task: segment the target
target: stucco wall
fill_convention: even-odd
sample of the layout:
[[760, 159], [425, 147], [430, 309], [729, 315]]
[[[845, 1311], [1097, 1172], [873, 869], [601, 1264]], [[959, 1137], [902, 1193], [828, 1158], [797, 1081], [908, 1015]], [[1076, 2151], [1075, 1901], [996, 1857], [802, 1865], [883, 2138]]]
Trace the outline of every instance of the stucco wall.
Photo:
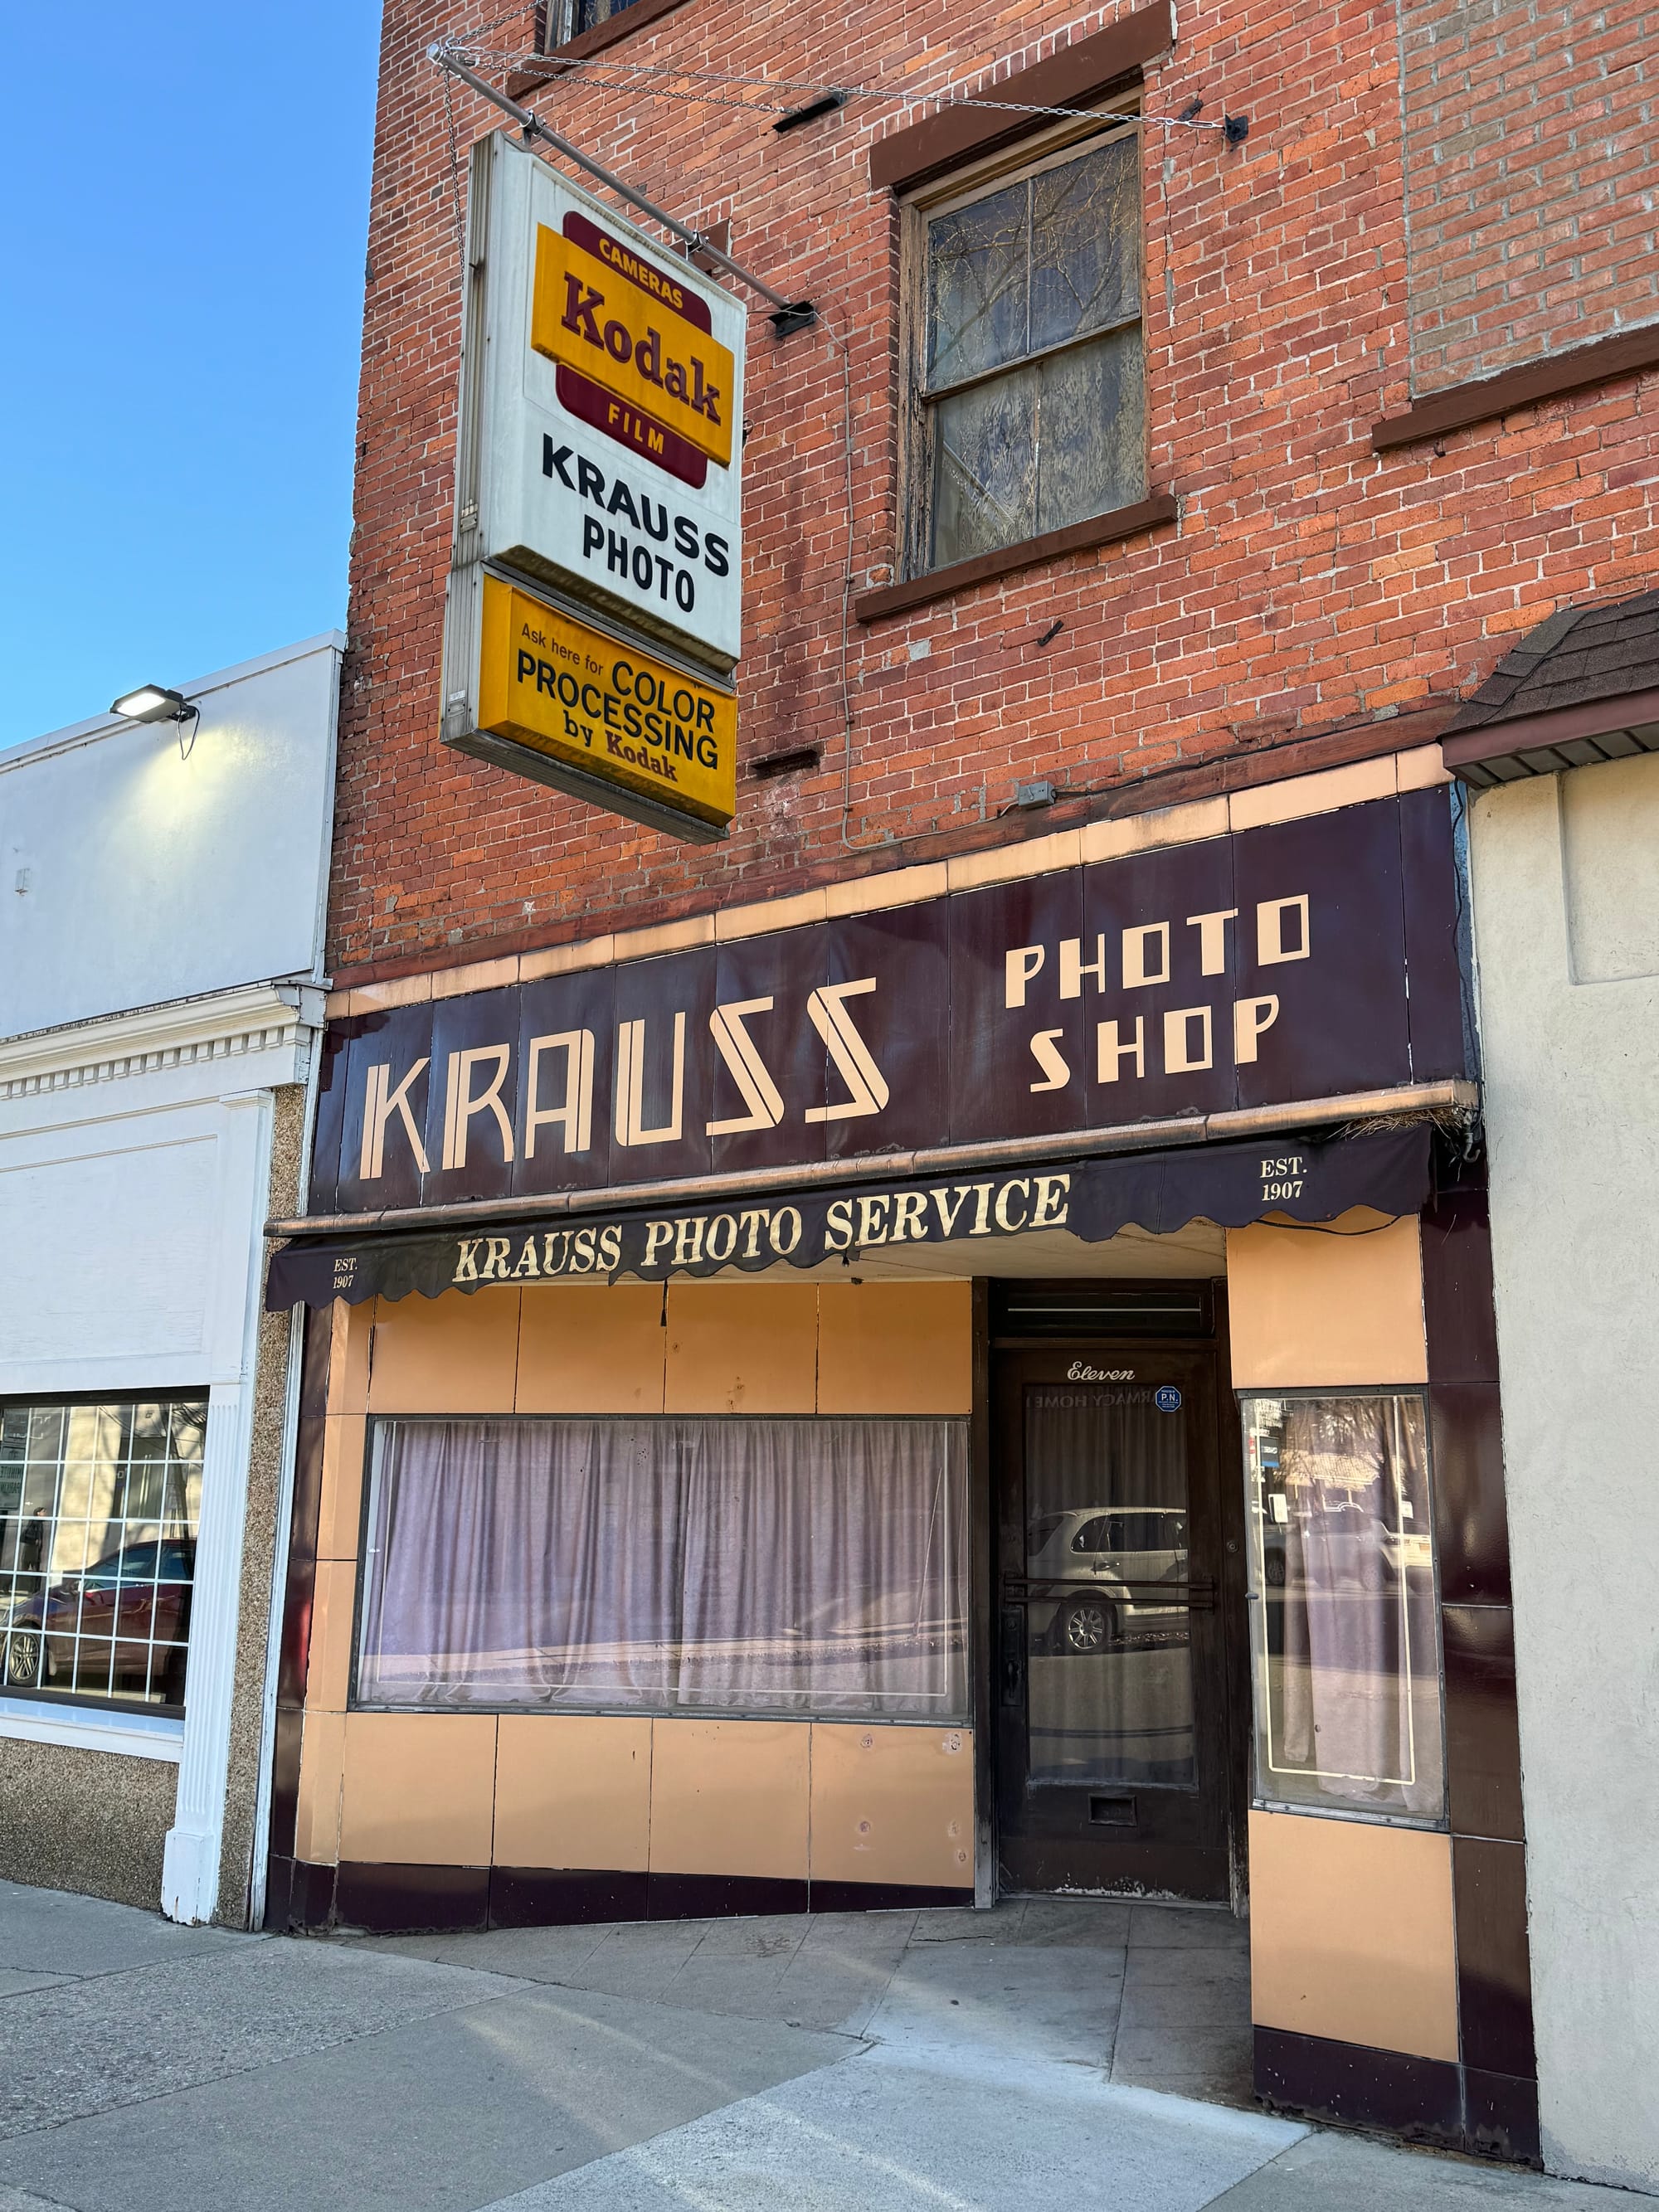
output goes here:
[[1659, 2191], [1659, 2103], [1653, 2092], [1659, 2029], [1659, 1516], [1653, 1428], [1656, 1351], [1651, 1254], [1659, 1208], [1659, 757], [1642, 757], [1479, 793], [1472, 809], [1472, 866], [1491, 1153], [1492, 1217], [1510, 1529], [1536, 2033], [1546, 2162], [1555, 2171]]

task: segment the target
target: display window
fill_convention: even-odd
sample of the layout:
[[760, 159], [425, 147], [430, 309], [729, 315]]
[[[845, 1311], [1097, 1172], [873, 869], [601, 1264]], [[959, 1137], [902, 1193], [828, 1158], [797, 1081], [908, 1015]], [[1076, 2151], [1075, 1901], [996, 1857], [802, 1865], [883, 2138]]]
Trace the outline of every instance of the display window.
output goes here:
[[355, 1691], [359, 1705], [397, 1708], [611, 1710], [964, 1721], [967, 1717], [966, 1422], [943, 1419], [761, 1418], [397, 1419], [374, 1424]]
[[207, 1410], [204, 1398], [0, 1406], [0, 1640], [4, 1690], [89, 1703], [183, 1710]]
[[1429, 1825], [1440, 1824], [1445, 1809], [1442, 1688], [1425, 1407], [1420, 1392], [1251, 1395], [1242, 1399], [1249, 1522], [1257, 1804], [1363, 1814]]

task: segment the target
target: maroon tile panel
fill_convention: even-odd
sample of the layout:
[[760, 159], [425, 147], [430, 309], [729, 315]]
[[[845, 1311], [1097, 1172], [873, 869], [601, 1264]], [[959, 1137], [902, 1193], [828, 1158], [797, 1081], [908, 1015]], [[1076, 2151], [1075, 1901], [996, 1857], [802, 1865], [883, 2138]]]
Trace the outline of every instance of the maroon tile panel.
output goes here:
[[1442, 1602], [1507, 1606], [1510, 1594], [1510, 1562], [1504, 1491], [1499, 1389], [1497, 1382], [1434, 1383], [1428, 1391], [1437, 1539]]
[[345, 1056], [346, 1101], [341, 1120], [338, 1188], [331, 1197], [322, 1182], [320, 1163], [313, 1174], [313, 1203], [322, 1211], [365, 1212], [418, 1205], [422, 1197], [422, 1171], [401, 1111], [391, 1111], [385, 1121], [379, 1175], [365, 1177], [363, 1139], [368, 1079], [371, 1067], [385, 1066], [387, 1098], [400, 1093], [429, 1159], [430, 1101], [438, 1093], [438, 1126], [441, 1136], [441, 1069], [434, 1067], [432, 1006], [418, 1003], [354, 1019]]
[[[1243, 993], [1242, 933], [1253, 918], [1237, 914], [1234, 839], [1219, 837], [1199, 844], [1125, 858], [1085, 869], [1082, 957], [1104, 965], [1105, 979], [1083, 978], [1084, 1051], [1090, 1123], [1096, 1126], [1229, 1109], [1238, 1101], [1232, 1003]], [[1168, 972], [1168, 981], [1135, 985], [1130, 980], [1137, 960], [1146, 972]], [[1133, 933], [1159, 924], [1168, 932], [1144, 942]], [[1115, 1024], [1103, 1040], [1101, 1024]]]
[[1453, 1834], [1522, 1841], [1523, 1828], [1512, 1613], [1506, 1607], [1445, 1605], [1442, 1612], [1449, 1814]]
[[[938, 1144], [948, 1087], [951, 985], [948, 901], [939, 901], [834, 921], [828, 925], [830, 981], [837, 984], [874, 978], [877, 989], [842, 1002], [883, 1073], [890, 1095], [878, 1123], [860, 1117], [839, 1116], [826, 1124], [829, 1157], [839, 1158], [869, 1152], [872, 1127], [878, 1127], [882, 1148], [905, 1151]], [[841, 1073], [826, 1068], [826, 1102], [843, 1103], [850, 1095]]]
[[1430, 1382], [1496, 1382], [1499, 1379], [1492, 1285], [1492, 1266], [1487, 1200], [1483, 1177], [1478, 1184], [1472, 1177], [1457, 1189], [1443, 1192], [1422, 1218], [1424, 1297]]
[[1473, 1077], [1477, 1070], [1468, 969], [1467, 888], [1460, 870], [1454, 834], [1455, 792], [1444, 786], [1401, 795], [1400, 811], [1412, 1079], [1419, 1083], [1444, 1077]]
[[643, 1024], [631, 1034], [639, 1048], [634, 1064], [639, 1080], [639, 1133], [648, 1133], [672, 1127], [674, 1048], [677, 1018], [684, 1016], [683, 1078], [678, 1137], [622, 1145], [618, 1133], [623, 1104], [617, 1100], [611, 1137], [612, 1181], [631, 1182], [708, 1174], [713, 1160], [707, 1126], [713, 1050], [708, 1023], [715, 999], [715, 957], [710, 950], [695, 951], [624, 963], [615, 970], [616, 1035], [611, 1042], [614, 1081], [620, 1083], [622, 1031], [627, 1024]]
[[[520, 1131], [516, 1106], [520, 1080], [518, 1051], [520, 1025], [520, 993], [515, 987], [442, 1000], [433, 1007], [424, 1142], [429, 1170], [422, 1177], [420, 1203], [431, 1206], [509, 1195]], [[492, 1059], [471, 1066], [464, 1086], [457, 1080], [457, 1100], [482, 1100], [489, 1094], [496, 1073], [502, 1072], [498, 1102], [507, 1126], [504, 1130], [490, 1106], [469, 1115], [457, 1111], [456, 1143], [465, 1143], [465, 1161], [453, 1169], [444, 1167], [447, 1116], [456, 1109], [448, 1073], [451, 1056], [473, 1051], [506, 1054], [505, 1064]]]
[[1536, 2167], [1541, 2165], [1538, 2092], [1536, 2079], [1506, 2075], [1472, 2067], [1464, 2068], [1465, 2130], [1467, 2147], [1471, 2153]]
[[481, 1932], [488, 1926], [489, 1869], [482, 1868], [342, 1863], [337, 1869], [334, 1892], [334, 1914], [338, 1924], [380, 1933]]
[[1535, 2075], [1523, 1845], [1518, 1843], [1454, 1836], [1453, 1859], [1461, 2041], [1465, 2064], [1515, 2078]]
[[[939, 1101], [941, 1121], [948, 1113], [950, 1139], [960, 1143], [1078, 1128], [1085, 1121], [1083, 998], [1060, 999], [1059, 949], [1064, 939], [1082, 939], [1083, 903], [1081, 871], [1069, 871], [957, 895], [949, 901], [951, 959], [950, 1083], [947, 1099]], [[1010, 1006], [1010, 957], [1024, 952], [1012, 994], [1018, 1002]]]
[[[725, 1049], [711, 1037], [709, 1089], [687, 1105], [709, 1124], [711, 1160], [715, 1173], [738, 1172], [825, 1158], [827, 1127], [823, 1119], [807, 1121], [808, 1110], [848, 1098], [847, 1085], [827, 1071], [826, 1047], [809, 1014], [815, 992], [830, 981], [827, 932], [816, 929], [740, 939], [720, 946], [716, 956], [714, 998], [716, 1009], [749, 1006], [750, 1012], [724, 1018], [732, 1030]], [[769, 1126], [714, 1132], [712, 1125], [757, 1119], [778, 1108], [763, 1094], [758, 1106], [746, 1099], [730, 1062], [744, 1059], [744, 1038], [781, 1103], [781, 1118]], [[863, 1032], [872, 994], [859, 994], [848, 1001], [844, 1012], [857, 1032]]]
[[[600, 1187], [610, 1179], [615, 1061], [614, 976], [609, 967], [532, 981], [522, 987], [511, 1070], [502, 1091], [512, 1118], [516, 1147], [510, 1186], [514, 1196]], [[570, 1149], [582, 1133], [552, 1122], [530, 1132], [530, 1054], [536, 1040], [584, 1032], [592, 1036], [592, 1090], [587, 1147], [580, 1152]], [[566, 1104], [572, 1077], [567, 1048], [545, 1048], [538, 1060], [538, 1109], [555, 1111]]]
[[[1409, 1065], [1406, 997], [1401, 987], [1405, 947], [1398, 801], [1385, 799], [1324, 816], [1249, 830], [1236, 840], [1235, 885], [1241, 935], [1240, 991], [1279, 998], [1279, 1018], [1260, 1039], [1257, 1059], [1238, 1069], [1238, 1103], [1244, 1108], [1293, 1098], [1319, 1098], [1401, 1083]], [[1289, 952], [1296, 947], [1291, 924], [1265, 948], [1259, 941], [1258, 908], [1304, 895], [1309, 902], [1307, 957], [1264, 960], [1262, 951]]]
[[1254, 2031], [1255, 2082], [1257, 2096], [1273, 2109], [1306, 2117], [1390, 2130], [1411, 2140], [1461, 2148], [1463, 2138], [1461, 2068], [1456, 2064], [1257, 2026]]

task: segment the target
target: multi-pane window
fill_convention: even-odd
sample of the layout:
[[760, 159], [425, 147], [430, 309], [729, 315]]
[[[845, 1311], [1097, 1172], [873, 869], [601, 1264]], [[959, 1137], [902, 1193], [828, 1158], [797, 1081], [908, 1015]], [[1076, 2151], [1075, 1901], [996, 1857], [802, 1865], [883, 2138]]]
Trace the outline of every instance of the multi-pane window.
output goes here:
[[1445, 1810], [1442, 1704], [1426, 1422], [1420, 1394], [1344, 1392], [1340, 1395], [1249, 1396], [1243, 1402], [1249, 1534], [1257, 1802], [1435, 1823]]
[[927, 514], [912, 550], [913, 566], [925, 570], [983, 555], [1137, 501], [1146, 492], [1138, 146], [1133, 131], [1056, 154], [1011, 180], [998, 181], [921, 216], [925, 262], [919, 388], [926, 450], [916, 474]]
[[178, 1709], [183, 1700], [207, 1407], [204, 1398], [0, 1406], [0, 1690]]
[[545, 45], [550, 52], [635, 4], [635, 0], [550, 0], [547, 9]]
[[356, 1681], [360, 1703], [398, 1707], [521, 1707], [836, 1715], [960, 1722], [966, 1717], [966, 1424], [957, 1419], [740, 1418], [441, 1419], [380, 1421], [374, 1428]]

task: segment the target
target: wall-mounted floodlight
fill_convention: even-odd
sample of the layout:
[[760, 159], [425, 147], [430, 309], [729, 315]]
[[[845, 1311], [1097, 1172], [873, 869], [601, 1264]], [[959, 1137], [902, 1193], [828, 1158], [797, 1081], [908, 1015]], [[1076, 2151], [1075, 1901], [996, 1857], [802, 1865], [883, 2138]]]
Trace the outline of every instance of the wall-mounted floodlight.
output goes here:
[[[131, 721], [144, 724], [171, 722], [176, 725], [181, 760], [189, 758], [199, 728], [201, 709], [174, 688], [145, 684], [113, 701], [111, 712]], [[190, 724], [188, 744], [184, 726]]]
[[166, 720], [182, 721], [198, 711], [176, 689], [146, 684], [113, 701], [111, 712], [131, 720], [150, 724]]

